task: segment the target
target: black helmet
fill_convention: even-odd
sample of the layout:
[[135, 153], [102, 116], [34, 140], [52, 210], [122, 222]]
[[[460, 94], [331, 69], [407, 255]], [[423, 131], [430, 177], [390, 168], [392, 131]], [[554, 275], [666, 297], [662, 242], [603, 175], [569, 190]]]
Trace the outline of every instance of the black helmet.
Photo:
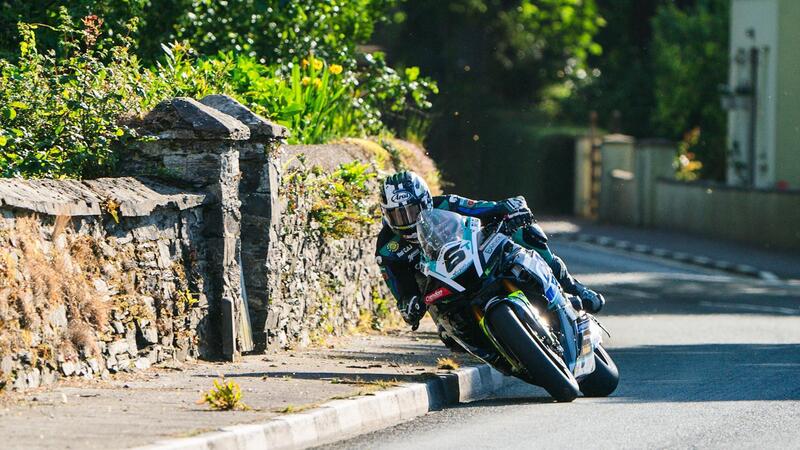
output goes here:
[[401, 171], [386, 178], [383, 182], [381, 192], [381, 207], [384, 221], [393, 231], [407, 240], [413, 242], [417, 241], [416, 229], [417, 217], [421, 211], [432, 207], [432, 197], [425, 181], [412, 171]]

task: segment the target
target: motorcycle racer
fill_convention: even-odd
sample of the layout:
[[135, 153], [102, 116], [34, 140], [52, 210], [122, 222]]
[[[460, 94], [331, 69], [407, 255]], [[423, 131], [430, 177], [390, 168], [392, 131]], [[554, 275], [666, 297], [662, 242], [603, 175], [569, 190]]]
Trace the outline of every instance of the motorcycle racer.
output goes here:
[[[465, 216], [475, 217], [487, 224], [504, 218], [510, 230], [515, 230], [511, 236], [514, 242], [541, 255], [566, 293], [577, 296], [583, 309], [592, 313], [598, 312], [605, 303], [603, 296], [586, 287], [570, 275], [564, 262], [549, 249], [547, 236], [535, 220], [523, 197], [519, 196], [499, 201], [478, 201], [455, 195], [432, 196], [426, 182], [412, 171], [401, 171], [384, 179], [381, 188], [381, 206], [384, 225], [377, 238], [376, 261], [388, 286], [396, 300], [403, 319], [415, 329], [427, 310], [422, 294], [425, 278], [417, 268], [421, 253], [416, 234], [416, 224], [419, 213], [425, 209], [434, 208], [452, 211]], [[442, 340], [454, 351], [453, 342], [440, 334]]]

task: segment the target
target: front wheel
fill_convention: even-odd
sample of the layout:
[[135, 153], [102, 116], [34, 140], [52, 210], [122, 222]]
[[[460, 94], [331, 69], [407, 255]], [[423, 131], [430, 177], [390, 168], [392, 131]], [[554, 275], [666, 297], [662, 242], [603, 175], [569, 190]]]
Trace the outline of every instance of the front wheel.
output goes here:
[[588, 397], [604, 397], [608, 396], [615, 391], [619, 382], [619, 372], [617, 366], [601, 344], [595, 348], [595, 370], [579, 383], [580, 389], [583, 394]]
[[491, 309], [486, 317], [492, 334], [503, 348], [522, 365], [532, 381], [541, 386], [556, 400], [560, 402], [571, 402], [581, 393], [577, 382], [561, 358], [544, 345], [537, 336], [524, 325], [508, 305], [500, 304]]

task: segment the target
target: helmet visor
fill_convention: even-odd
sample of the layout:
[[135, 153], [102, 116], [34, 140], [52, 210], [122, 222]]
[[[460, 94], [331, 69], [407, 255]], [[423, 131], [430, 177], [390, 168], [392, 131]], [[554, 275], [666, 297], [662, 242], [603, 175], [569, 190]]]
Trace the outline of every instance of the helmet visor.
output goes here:
[[409, 205], [401, 206], [385, 210], [385, 214], [390, 226], [396, 229], [406, 229], [415, 226], [417, 219], [422, 208], [420, 204], [411, 204]]

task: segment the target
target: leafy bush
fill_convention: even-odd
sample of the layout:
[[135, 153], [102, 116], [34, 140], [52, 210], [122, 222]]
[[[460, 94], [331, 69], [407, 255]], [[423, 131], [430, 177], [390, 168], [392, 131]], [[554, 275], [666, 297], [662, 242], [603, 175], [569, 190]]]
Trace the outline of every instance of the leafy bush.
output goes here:
[[[158, 9], [158, 15], [163, 16], [164, 7], [150, 8], [152, 0], [54, 0], [42, 1], [20, 0], [3, 0], [0, 4], [0, 57], [13, 57], [18, 45], [17, 24], [21, 22], [33, 24], [52, 24], [58, 22], [66, 14], [72, 17], [84, 17], [94, 15], [102, 18], [113, 30], [125, 30], [128, 22], [152, 15], [157, 16], [153, 13]], [[59, 29], [43, 28], [38, 37], [41, 44], [48, 48], [56, 48], [63, 36]], [[120, 38], [137, 36], [136, 30], [130, 30], [119, 35]], [[178, 3], [186, 0], [167, 0]], [[160, 3], [166, 3], [161, 0], [154, 0]], [[149, 15], [149, 10], [154, 10]]]
[[378, 42], [387, 47], [395, 60], [418, 64], [439, 80], [448, 82], [444, 94], [449, 108], [463, 111], [468, 107], [480, 110], [488, 104], [524, 106], [530, 108], [531, 102], [540, 101], [545, 88], [556, 83], [563, 83], [572, 72], [586, 75], [586, 59], [603, 51], [593, 39], [605, 22], [598, 14], [596, 0], [450, 0], [446, 1], [404, 1], [395, 20], [377, 35]]
[[114, 167], [116, 150], [132, 136], [131, 130], [123, 124], [153, 107], [159, 101], [172, 96], [202, 97], [214, 93], [229, 94], [259, 113], [289, 127], [293, 133], [289, 143], [322, 143], [338, 137], [378, 134], [388, 129], [380, 110], [384, 108], [396, 118], [411, 110], [420, 111], [430, 108], [430, 96], [436, 92], [436, 84], [419, 77], [418, 69], [412, 68], [399, 75], [384, 63], [382, 57], [368, 58], [372, 63], [366, 71], [358, 72], [345, 61], [341, 64], [327, 62], [313, 55], [293, 60], [284, 65], [264, 65], [251, 56], [235, 56], [231, 53], [221, 53], [213, 57], [199, 57], [189, 45], [178, 43], [162, 46], [166, 56], [152, 69], [142, 68], [139, 60], [130, 50], [131, 40], [118, 37], [119, 33], [102, 33], [103, 20], [92, 15], [83, 19], [82, 29], [77, 27], [63, 9], [60, 26], [51, 29], [61, 35], [57, 48], [41, 51], [37, 45], [35, 31], [44, 25], [20, 25], [21, 40], [19, 57], [13, 62], [0, 59], [0, 149], [0, 172], [2, 176], [45, 177], [93, 177], [108, 174]]
[[99, 39], [102, 20], [91, 15], [83, 20], [84, 28], [77, 31], [68, 16], [62, 16], [62, 24], [55, 29], [63, 35], [58, 50], [64, 57], [57, 58], [55, 48], [41, 53], [37, 47], [35, 32], [37, 25], [20, 25], [21, 38], [19, 58], [15, 65], [0, 59], [0, 150], [0, 174], [5, 177], [16, 176], [46, 176], [89, 177], [105, 173], [114, 163], [114, 146], [129, 135], [128, 128], [118, 124], [120, 117], [140, 112], [147, 105], [141, 101], [139, 81], [142, 77], [137, 58], [128, 53], [125, 46], [105, 46]]
[[363, 84], [365, 105], [381, 113], [385, 124], [392, 130], [404, 137], [413, 141], [421, 142], [426, 135], [431, 122], [427, 112], [432, 107], [431, 98], [439, 92], [437, 84], [429, 78], [420, 77], [420, 68], [412, 65], [399, 72], [386, 64], [384, 53], [365, 54], [365, 68], [363, 73], [360, 77], [364, 80]]
[[168, 91], [173, 95], [199, 98], [212, 93], [226, 93], [236, 98], [254, 111], [290, 128], [291, 132], [290, 143], [321, 143], [337, 137], [377, 133], [383, 129], [379, 111], [367, 106], [359, 96], [358, 83], [354, 74], [337, 64], [329, 64], [318, 58], [310, 57], [291, 64], [287, 71], [277, 67], [260, 64], [252, 57], [224, 53], [212, 58], [196, 58], [192, 56], [193, 50], [182, 44], [174, 44], [165, 48], [168, 55], [166, 62], [159, 65], [153, 74], [161, 81], [161, 91]]
[[303, 56], [312, 53], [325, 59], [353, 62], [357, 44], [365, 42], [370, 38], [376, 24], [384, 20], [386, 14], [399, 0], [228, 0], [224, 3], [213, 0], [192, 0], [175, 25], [176, 37], [192, 42], [203, 54], [232, 51], [254, 57], [262, 58], [261, 62], [285, 66]]
[[292, 133], [289, 143], [322, 143], [338, 137], [378, 134], [388, 127], [382, 119], [384, 110], [391, 112], [394, 117], [404, 117], [410, 110], [423, 111], [431, 108], [430, 97], [437, 92], [436, 84], [415, 74], [401, 76], [383, 63], [381, 56], [366, 58], [371, 61], [378, 61], [367, 71], [359, 73], [335, 63], [330, 64], [322, 59], [311, 55], [290, 63], [287, 67], [263, 65], [250, 56], [235, 56], [231, 53], [222, 53], [212, 58], [195, 58], [193, 50], [183, 43], [164, 47], [168, 56], [165, 64], [160, 64], [154, 74], [163, 85], [155, 91], [200, 98], [211, 93], [228, 93], [255, 111], [290, 128]]

